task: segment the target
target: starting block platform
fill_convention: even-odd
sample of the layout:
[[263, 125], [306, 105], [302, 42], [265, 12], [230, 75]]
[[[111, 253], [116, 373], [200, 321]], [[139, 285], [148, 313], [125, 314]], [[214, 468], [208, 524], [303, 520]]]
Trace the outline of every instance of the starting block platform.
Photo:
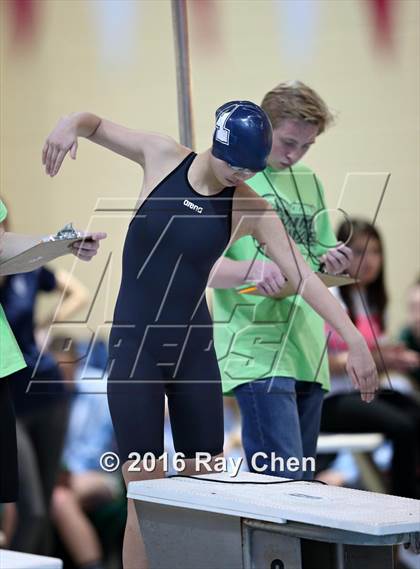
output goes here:
[[[234, 478], [226, 474], [209, 474], [192, 478], [180, 477], [129, 483], [128, 497], [134, 499], [151, 569], [229, 569], [336, 569], [393, 569], [393, 545], [409, 542], [414, 549], [420, 550], [420, 501], [404, 498], [301, 481], [295, 482], [263, 475], [244, 472]], [[281, 484], [271, 484], [276, 481], [288, 481]]]
[[63, 563], [60, 559], [56, 558], [42, 556], [29, 554], [2, 549], [0, 549], [0, 569], [62, 569]]

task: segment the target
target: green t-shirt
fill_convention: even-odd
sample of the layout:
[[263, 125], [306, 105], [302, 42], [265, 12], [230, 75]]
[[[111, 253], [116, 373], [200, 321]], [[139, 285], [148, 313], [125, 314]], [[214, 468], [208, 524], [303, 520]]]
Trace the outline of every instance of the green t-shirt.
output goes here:
[[[224, 394], [231, 394], [234, 387], [253, 380], [278, 376], [286, 376], [299, 380], [319, 382], [326, 391], [329, 387], [329, 372], [326, 351], [326, 339], [323, 319], [298, 295], [279, 300], [253, 295], [241, 295], [234, 289], [214, 289], [213, 308], [215, 346], [221, 371]], [[290, 170], [278, 171], [268, 168], [255, 176], [247, 182], [257, 193], [265, 198], [275, 208], [289, 233], [313, 270], [319, 270], [319, 257], [336, 244], [336, 240], [325, 205], [322, 185], [309, 168], [298, 164]], [[252, 236], [246, 236], [237, 241], [226, 253], [227, 257], [234, 260], [268, 259], [259, 244]]]
[[[25, 367], [26, 365], [17, 343], [10, 328], [3, 310], [0, 304], [0, 378], [7, 376]], [[0, 199], [0, 223], [3, 222], [7, 215], [7, 211]]]

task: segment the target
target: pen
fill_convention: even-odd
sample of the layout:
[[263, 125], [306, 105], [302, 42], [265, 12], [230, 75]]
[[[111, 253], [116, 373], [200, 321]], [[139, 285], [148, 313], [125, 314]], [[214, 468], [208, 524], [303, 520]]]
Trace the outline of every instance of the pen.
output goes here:
[[256, 286], [252, 286], [238, 291], [240, 295], [241, 294], [244, 294], [249, 292], [253, 292], [257, 290], [257, 288]]

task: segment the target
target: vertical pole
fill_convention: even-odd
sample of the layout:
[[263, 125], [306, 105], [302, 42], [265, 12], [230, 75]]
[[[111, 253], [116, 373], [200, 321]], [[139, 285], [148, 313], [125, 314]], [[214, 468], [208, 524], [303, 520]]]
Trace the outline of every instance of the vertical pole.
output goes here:
[[177, 94], [179, 123], [180, 143], [193, 149], [195, 145], [194, 139], [192, 111], [191, 78], [189, 56], [188, 25], [187, 14], [187, 5], [186, 0], [172, 0], [172, 12], [175, 46], [176, 65], [177, 75]]

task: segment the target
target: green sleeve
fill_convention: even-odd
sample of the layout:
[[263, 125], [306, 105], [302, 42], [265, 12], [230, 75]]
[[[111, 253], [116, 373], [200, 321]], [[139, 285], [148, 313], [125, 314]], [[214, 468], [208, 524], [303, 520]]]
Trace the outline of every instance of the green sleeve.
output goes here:
[[4, 221], [4, 220], [7, 216], [7, 210], [5, 206], [1, 200], [0, 201], [0, 223]]

